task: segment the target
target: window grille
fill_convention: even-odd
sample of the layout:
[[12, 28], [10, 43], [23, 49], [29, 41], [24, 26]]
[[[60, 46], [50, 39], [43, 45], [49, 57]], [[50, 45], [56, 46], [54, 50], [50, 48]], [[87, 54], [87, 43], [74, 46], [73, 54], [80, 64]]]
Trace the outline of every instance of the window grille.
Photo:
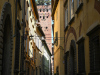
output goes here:
[[78, 72], [80, 73], [84, 73], [85, 71], [85, 61], [84, 48], [84, 40], [82, 40], [82, 41], [78, 43]]
[[69, 59], [69, 52], [66, 52], [65, 55], [65, 75], [69, 75], [68, 71]]
[[20, 33], [18, 27], [16, 29], [16, 42], [15, 55], [15, 70], [17, 70], [18, 72], [19, 68], [19, 57], [20, 45]]
[[90, 72], [100, 71], [100, 36], [98, 35], [94, 35], [96, 36], [89, 36], [89, 41], [90, 55]]

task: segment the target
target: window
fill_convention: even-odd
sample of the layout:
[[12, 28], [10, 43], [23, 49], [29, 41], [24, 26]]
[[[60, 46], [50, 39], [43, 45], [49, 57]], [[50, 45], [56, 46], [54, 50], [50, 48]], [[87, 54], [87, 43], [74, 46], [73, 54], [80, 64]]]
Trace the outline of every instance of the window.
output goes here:
[[31, 23], [32, 21], [32, 19], [30, 18]]
[[65, 53], [65, 75], [69, 75], [68, 68], [69, 70], [69, 51]]
[[27, 5], [29, 8], [29, 4], [27, 0]]
[[47, 26], [46, 29], [48, 28]]
[[77, 7], [79, 7], [79, 5], [84, 1], [82, 0], [77, 0]]
[[43, 16], [43, 19], [45, 19], [45, 16]]
[[40, 11], [41, 13], [41, 8]]
[[36, 75], [38, 75], [38, 70], [36, 66]]
[[43, 9], [43, 12], [45, 12], [45, 9]]
[[84, 40], [81, 40], [78, 44], [78, 73], [85, 73], [85, 61], [84, 48]]
[[34, 49], [34, 64], [35, 62], [36, 51]]
[[30, 15], [31, 17], [31, 11], [29, 11]]
[[74, 16], [74, 0], [71, 0], [70, 5], [70, 18], [71, 20]]
[[[15, 52], [16, 52], [15, 57], [15, 70], [18, 70], [19, 68], [19, 61], [20, 49], [20, 41], [21, 43], [20, 38], [20, 31], [18, 27], [16, 27], [16, 41], [17, 39], [16, 43]], [[16, 21], [19, 22], [19, 20]], [[18, 22], [17, 24], [19, 24]]]
[[100, 71], [100, 35], [93, 35], [95, 36], [91, 35], [89, 37], [89, 41], [90, 55], [90, 72], [93, 72]]
[[65, 9], [65, 28], [68, 24], [68, 5]]
[[28, 54], [30, 55], [30, 41], [29, 44], [29, 52], [28, 50], [29, 53]]
[[58, 44], [58, 32], [55, 32], [55, 42], [54, 42], [57, 47]]
[[48, 13], [48, 8], [47, 11]]
[[89, 28], [87, 34], [89, 37], [89, 51], [90, 55], [89, 53], [90, 57], [90, 75], [97, 75], [95, 74], [99, 75], [100, 73], [100, 25], [98, 24], [93, 24], [92, 27], [94, 28], [91, 28], [91, 25]]
[[27, 51], [27, 38], [26, 40], [26, 53]]

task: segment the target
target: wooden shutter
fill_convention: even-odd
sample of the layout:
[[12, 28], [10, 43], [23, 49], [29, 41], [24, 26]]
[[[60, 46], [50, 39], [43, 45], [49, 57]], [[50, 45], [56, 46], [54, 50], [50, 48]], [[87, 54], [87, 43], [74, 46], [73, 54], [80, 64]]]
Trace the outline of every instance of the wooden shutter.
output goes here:
[[92, 72], [96, 71], [100, 71], [100, 36], [98, 35], [94, 35], [96, 36], [91, 36], [89, 37], [89, 41], [90, 55], [90, 71]]
[[20, 27], [18, 19], [17, 21], [16, 34], [16, 41], [15, 54], [15, 72], [19, 71], [19, 58], [20, 52], [19, 54], [20, 50], [20, 31], [19, 33]]
[[78, 72], [80, 73], [84, 73], [85, 71], [85, 61], [84, 48], [84, 41], [82, 39], [82, 41], [78, 43]]

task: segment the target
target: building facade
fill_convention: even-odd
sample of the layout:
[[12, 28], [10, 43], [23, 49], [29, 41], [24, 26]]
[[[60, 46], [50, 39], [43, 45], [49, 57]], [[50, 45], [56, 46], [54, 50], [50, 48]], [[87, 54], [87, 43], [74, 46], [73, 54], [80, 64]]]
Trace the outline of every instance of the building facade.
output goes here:
[[26, 0], [25, 11], [26, 12], [25, 19], [26, 24], [25, 33], [25, 45], [24, 43], [25, 48], [24, 53], [25, 51], [25, 67], [26, 75], [35, 75], [36, 73], [36, 55], [37, 51], [36, 53], [36, 48], [34, 40], [34, 37], [36, 29], [36, 24], [38, 21], [38, 15], [37, 8], [35, 2], [35, 0]]
[[70, 0], [72, 1], [66, 0], [64, 4], [65, 16], [65, 67], [66, 65], [65, 70], [65, 75], [74, 75], [76, 74], [81, 75], [85, 74], [83, 75], [98, 75], [100, 74], [99, 69], [100, 71], [99, 61], [100, 61], [99, 57], [100, 57], [98, 49], [99, 51], [100, 47], [100, 9], [99, 11], [100, 5], [100, 1], [98, 0]]
[[42, 40], [43, 45], [42, 46], [42, 75], [51, 75], [51, 54], [49, 49], [47, 45], [45, 40]]
[[[52, 0], [52, 16], [54, 20], [54, 35], [55, 37], [55, 32], [57, 27], [60, 25], [58, 23], [57, 26], [56, 27], [56, 23], [62, 22], [61, 21], [55, 22], [57, 21], [56, 16], [57, 18], [57, 6], [58, 8], [58, 14], [61, 16], [64, 14], [63, 20], [64, 20], [62, 25], [59, 26], [62, 26], [64, 25], [64, 44], [64, 53], [62, 58], [64, 59], [64, 68], [63, 66], [64, 73], [58, 75], [98, 75], [100, 74], [100, 67], [99, 65], [100, 61], [99, 57], [100, 57], [99, 53], [100, 55], [99, 49], [100, 51], [100, 9], [100, 2], [99, 0], [56, 0]], [[55, 50], [55, 46], [54, 47], [54, 73], [58, 74], [55, 69], [56, 67], [56, 65], [55, 65], [57, 61]], [[59, 67], [58, 71], [62, 68], [60, 67]], [[61, 14], [59, 14], [63, 11], [65, 11]], [[59, 11], [59, 9], [61, 10], [62, 8], [62, 11]], [[58, 16], [58, 20], [60, 19]], [[62, 4], [60, 4], [61, 2], [62, 1]], [[55, 45], [57, 42], [55, 42]], [[59, 59], [60, 61], [62, 60], [60, 59]], [[61, 37], [63, 37], [62, 35]]]
[[52, 10], [52, 19], [54, 19], [54, 75], [64, 75], [64, 57], [63, 59], [64, 55], [64, 14], [63, 16], [64, 11], [63, 2], [64, 4], [63, 0], [52, 0], [52, 4], [53, 2], [52, 7], [53, 7]]
[[1, 0], [0, 3], [1, 3], [0, 6], [0, 12], [1, 10], [0, 15], [0, 63], [1, 61], [0, 65], [1, 69], [0, 67], [0, 75], [15, 75], [22, 74], [22, 75], [24, 74], [24, 70], [23, 65], [24, 67], [24, 60], [23, 62], [24, 58], [24, 31], [23, 33], [25, 26], [25, 18], [24, 20], [25, 14], [24, 9], [25, 5], [24, 4], [24, 0], [18, 1], [20, 0], [13, 1], [15, 0]]

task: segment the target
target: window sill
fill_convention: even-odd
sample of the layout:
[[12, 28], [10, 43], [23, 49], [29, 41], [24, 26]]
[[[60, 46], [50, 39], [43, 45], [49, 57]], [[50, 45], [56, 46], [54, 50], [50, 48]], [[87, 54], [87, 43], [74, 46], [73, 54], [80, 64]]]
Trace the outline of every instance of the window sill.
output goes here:
[[79, 73], [76, 75], [87, 75], [84, 73]]
[[75, 13], [78, 14], [80, 11], [83, 5], [83, 3], [81, 3], [77, 9]]
[[76, 43], [77, 43], [77, 44], [85, 39], [83, 35], [81, 36], [80, 36]]
[[100, 72], [91, 72], [87, 75], [100, 75]]
[[75, 16], [70, 20], [69, 25], [71, 25], [75, 18]]
[[66, 32], [68, 28], [68, 25], [67, 25], [64, 30]]
[[90, 26], [87, 31], [87, 36], [88, 36], [94, 32], [95, 31], [99, 29], [100, 29], [100, 25], [99, 22], [96, 22]]

